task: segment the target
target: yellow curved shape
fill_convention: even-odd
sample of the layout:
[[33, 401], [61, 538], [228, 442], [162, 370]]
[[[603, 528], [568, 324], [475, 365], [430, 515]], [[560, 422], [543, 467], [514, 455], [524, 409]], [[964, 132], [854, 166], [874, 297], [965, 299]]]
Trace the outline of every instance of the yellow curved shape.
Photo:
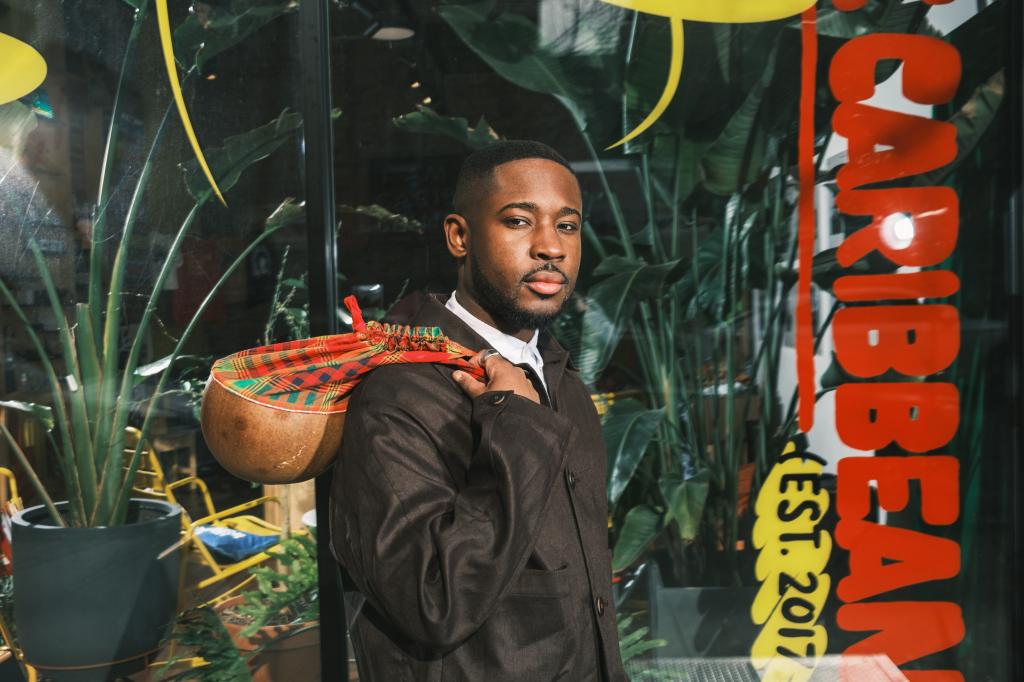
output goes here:
[[39, 52], [29, 45], [11, 36], [0, 33], [0, 105], [14, 101], [30, 93], [40, 86], [45, 79], [47, 72], [47, 64]]
[[600, 0], [606, 3], [647, 14], [679, 19], [718, 23], [749, 23], [771, 21], [799, 14], [814, 4], [814, 0]]
[[223, 205], [228, 206], [211, 172], [197, 138], [184, 102], [176, 67], [167, 4], [167, 0], [157, 0], [156, 5], [159, 33], [161, 45], [170, 85], [174, 99], [188, 139], [198, 162], [206, 177], [214, 193]]
[[680, 81], [682, 71], [684, 50], [684, 38], [683, 23], [681, 19], [672, 19], [671, 24], [671, 57], [668, 80], [660, 98], [648, 116], [632, 131], [617, 142], [605, 149], [611, 149], [621, 145], [633, 139], [643, 133], [657, 121], [665, 111], [674, 97]]
[[612, 149], [633, 139], [647, 130], [658, 120], [668, 107], [675, 95], [681, 78], [684, 46], [683, 21], [690, 20], [717, 23], [751, 23], [775, 20], [798, 14], [814, 4], [815, 0], [600, 0], [606, 3], [642, 13], [665, 17], [671, 19], [672, 37], [671, 57], [668, 81], [660, 99], [647, 117], [631, 132], [607, 149]]

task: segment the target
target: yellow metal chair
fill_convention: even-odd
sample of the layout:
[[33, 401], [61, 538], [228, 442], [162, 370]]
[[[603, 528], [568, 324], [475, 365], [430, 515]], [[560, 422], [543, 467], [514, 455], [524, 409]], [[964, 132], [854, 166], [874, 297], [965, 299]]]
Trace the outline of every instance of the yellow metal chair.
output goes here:
[[[165, 554], [187, 545], [190, 551], [211, 574], [198, 581], [194, 587], [196, 591], [203, 590], [272, 558], [268, 552], [278, 546], [278, 543], [239, 561], [234, 562], [219, 560], [195, 531], [203, 526], [228, 529], [265, 536], [282, 534], [280, 528], [253, 514], [242, 513], [270, 504], [280, 504], [278, 498], [266, 495], [222, 510], [216, 510], [206, 482], [196, 476], [190, 476], [168, 483], [156, 452], [147, 444], [143, 450], [143, 459], [137, 472], [134, 490], [136, 494], [163, 499], [182, 506], [183, 535], [178, 544], [166, 550]], [[203, 516], [193, 519], [175, 494], [186, 486], [199, 491], [202, 503]], [[129, 428], [126, 440], [126, 453], [134, 451], [139, 435], [138, 429]]]

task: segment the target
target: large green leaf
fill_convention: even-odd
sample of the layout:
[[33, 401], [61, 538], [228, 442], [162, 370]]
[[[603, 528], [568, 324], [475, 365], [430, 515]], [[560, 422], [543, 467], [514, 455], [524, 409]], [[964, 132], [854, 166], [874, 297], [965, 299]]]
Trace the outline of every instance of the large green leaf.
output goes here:
[[586, 297], [586, 309], [583, 315], [582, 328], [582, 340], [579, 357], [574, 359], [585, 383], [592, 384], [606, 365], [622, 337], [625, 326], [632, 316], [639, 299], [658, 295], [682, 273], [677, 260], [651, 266], [641, 261], [618, 256], [612, 256], [596, 268], [599, 273], [617, 273], [591, 287]]
[[727, 195], [739, 192], [762, 171], [762, 163], [767, 148], [768, 140], [763, 127], [758, 125], [758, 116], [765, 93], [774, 75], [777, 51], [774, 47], [767, 56], [761, 78], [750, 90], [737, 111], [733, 113], [721, 134], [703, 157], [701, 164], [704, 171], [704, 185], [710, 192]]
[[[494, 0], [466, 3], [443, 5], [436, 10], [462, 40], [502, 77], [525, 89], [554, 96], [571, 114], [581, 129], [587, 128], [588, 117], [615, 104], [606, 96], [604, 83], [619, 81], [613, 76], [620, 61], [611, 56], [603, 58], [579, 53], [569, 55], [559, 54], [542, 44], [537, 26], [525, 17], [513, 14], [496, 12]], [[618, 29], [616, 22], [601, 19], [608, 23], [606, 30]]]
[[603, 433], [608, 452], [608, 473], [607, 492], [609, 504], [614, 506], [629, 483], [651, 440], [655, 434], [664, 414], [663, 409], [647, 409], [636, 400], [627, 399], [615, 402], [604, 416], [602, 424]]
[[659, 482], [659, 486], [668, 506], [666, 513], [666, 524], [670, 519], [676, 522], [680, 538], [686, 542], [695, 539], [699, 530], [709, 489], [710, 472], [705, 468], [694, 476], [685, 480], [676, 475], [664, 475]]
[[613, 551], [612, 568], [613, 572], [619, 572], [630, 566], [642, 553], [659, 532], [659, 514], [653, 509], [645, 505], [641, 505], [631, 509], [626, 515], [623, 525], [620, 531]]
[[420, 105], [416, 111], [394, 118], [392, 123], [398, 128], [407, 132], [423, 134], [435, 134], [450, 138], [471, 149], [478, 149], [488, 145], [500, 138], [487, 122], [485, 118], [481, 117], [475, 128], [469, 126], [467, 119], [459, 117], [448, 117], [442, 116], [429, 107]]
[[240, 43], [261, 28], [278, 17], [296, 9], [299, 4], [297, 0], [234, 0], [226, 7], [203, 4], [195, 7], [173, 33], [173, 39], [176, 59], [186, 72], [196, 67], [200, 72], [209, 60], [224, 51]]
[[[295, 134], [302, 126], [302, 116], [285, 110], [278, 117], [267, 124], [236, 136], [226, 138], [222, 147], [206, 149], [206, 157], [214, 176], [217, 180], [222, 192], [227, 192], [236, 184], [244, 171], [253, 164], [267, 157]], [[204, 200], [210, 195], [211, 189], [196, 161], [193, 159], [180, 164], [188, 191], [197, 201]]]
[[7, 400], [0, 400], [0, 408], [13, 410], [29, 414], [38, 420], [44, 427], [48, 431], [52, 431], [55, 425], [52, 407], [35, 403]]

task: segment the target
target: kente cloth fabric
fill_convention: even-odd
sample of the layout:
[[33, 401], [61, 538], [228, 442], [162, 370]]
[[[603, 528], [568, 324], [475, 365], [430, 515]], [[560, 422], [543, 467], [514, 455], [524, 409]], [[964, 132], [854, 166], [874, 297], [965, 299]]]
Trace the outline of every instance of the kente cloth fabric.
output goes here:
[[285, 342], [244, 350], [215, 361], [210, 378], [238, 396], [269, 407], [286, 411], [316, 413], [346, 412], [349, 397], [362, 378], [373, 369], [385, 365], [404, 363], [441, 363], [461, 369], [479, 379], [483, 379], [483, 371], [467, 361], [475, 352], [447, 338], [440, 328], [389, 324], [375, 321], [365, 322], [355, 297], [350, 295], [344, 301], [352, 316], [353, 332]]

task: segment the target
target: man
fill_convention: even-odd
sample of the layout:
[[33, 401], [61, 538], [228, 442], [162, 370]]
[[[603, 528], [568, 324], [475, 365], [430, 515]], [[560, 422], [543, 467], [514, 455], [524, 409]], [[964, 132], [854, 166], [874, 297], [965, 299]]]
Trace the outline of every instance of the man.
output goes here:
[[619, 655], [611, 582], [605, 494], [605, 452], [597, 413], [565, 350], [543, 330], [569, 300], [579, 270], [583, 206], [578, 182], [565, 160], [549, 147], [533, 142], [498, 142], [470, 155], [459, 174], [452, 213], [443, 223], [448, 249], [458, 261], [458, 286], [450, 297], [428, 296], [398, 304], [412, 311], [402, 322], [416, 326], [435, 326], [466, 347], [483, 349], [472, 359], [486, 371], [486, 384], [442, 364], [409, 364], [383, 367], [368, 375], [352, 396], [333, 482], [331, 530], [333, 550], [366, 600], [350, 632], [363, 682], [462, 680], [475, 682], [626, 681]]

